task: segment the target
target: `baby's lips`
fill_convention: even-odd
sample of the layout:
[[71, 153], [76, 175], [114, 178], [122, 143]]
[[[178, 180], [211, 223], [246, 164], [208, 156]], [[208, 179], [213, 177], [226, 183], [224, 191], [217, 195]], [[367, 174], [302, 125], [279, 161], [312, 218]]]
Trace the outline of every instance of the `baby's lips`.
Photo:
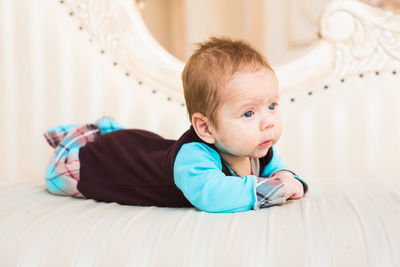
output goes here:
[[259, 144], [259, 147], [264, 148], [269, 147], [267, 146], [271, 146], [272, 142], [272, 139], [270, 139], [263, 142], [264, 143]]

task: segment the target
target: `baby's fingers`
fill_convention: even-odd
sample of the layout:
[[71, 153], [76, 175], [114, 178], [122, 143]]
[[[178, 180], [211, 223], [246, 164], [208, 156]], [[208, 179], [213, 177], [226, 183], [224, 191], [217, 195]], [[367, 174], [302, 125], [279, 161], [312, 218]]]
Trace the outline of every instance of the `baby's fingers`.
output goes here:
[[303, 198], [303, 195], [301, 194], [302, 195], [298, 194], [294, 194], [292, 195], [287, 199], [298, 199]]
[[299, 199], [303, 197], [304, 196], [303, 192], [303, 188], [301, 187], [294, 186], [288, 185], [290, 186], [286, 187], [287, 191], [285, 196], [287, 200], [288, 199]]
[[295, 195], [295, 193], [291, 192], [287, 193], [285, 195], [286, 200], [290, 199], [294, 199], [293, 198]]
[[303, 195], [303, 190], [298, 190], [294, 192], [292, 192], [290, 193], [289, 198], [286, 199], [298, 199], [303, 198], [304, 194]]

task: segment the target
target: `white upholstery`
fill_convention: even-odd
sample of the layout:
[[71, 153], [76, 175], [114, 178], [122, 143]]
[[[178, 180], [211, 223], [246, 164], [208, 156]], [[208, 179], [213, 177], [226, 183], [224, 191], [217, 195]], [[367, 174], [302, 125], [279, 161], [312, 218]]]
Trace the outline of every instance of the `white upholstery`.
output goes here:
[[[400, 142], [400, 75], [393, 75], [391, 70], [379, 70], [379, 76], [372, 72], [364, 72], [362, 79], [358, 75], [346, 76], [343, 83], [339, 81], [325, 84], [329, 87], [324, 89], [325, 83], [314, 89], [304, 90], [301, 94], [293, 95], [285, 94], [282, 98], [282, 111], [284, 115], [284, 127], [283, 136], [279, 144], [280, 149], [285, 158], [294, 169], [301, 171], [305, 177], [318, 178], [328, 175], [338, 176], [347, 175], [357, 175], [400, 174], [400, 168], [399, 162]], [[289, 101], [291, 97], [295, 98], [294, 102]], [[313, 95], [308, 95], [309, 90]]]
[[297, 201], [291, 201], [284, 206], [248, 212], [231, 214], [213, 214], [190, 209], [124, 206], [113, 203], [98, 203], [94, 201], [47, 195], [41, 182], [25, 180], [1, 184], [0, 207], [0, 266], [173, 266], [374, 266], [395, 267], [400, 265], [400, 233], [399, 224], [400, 200], [398, 176], [373, 177], [369, 179], [348, 176], [341, 179], [324, 179], [312, 181], [312, 188], [307, 198]]
[[[119, 0], [80, 0], [48, 1], [41, 10], [34, 1], [27, 3], [0, 0], [3, 23], [0, 29], [2, 55], [0, 59], [1, 119], [5, 131], [0, 131], [0, 266], [210, 266], [400, 266], [400, 215], [400, 163], [400, 18], [356, 1], [335, 1], [326, 8], [320, 20], [320, 36], [302, 58], [275, 68], [281, 86], [281, 107], [284, 118], [284, 133], [278, 148], [286, 162], [309, 183], [310, 191], [307, 197], [278, 207], [236, 214], [211, 214], [192, 209], [175, 209], [127, 206], [50, 195], [45, 191], [44, 172], [51, 151], [41, 133], [56, 124], [94, 121], [102, 115], [110, 115], [128, 127], [152, 130], [168, 138], [177, 138], [189, 125], [183, 101], [180, 77], [183, 64], [165, 51], [148, 32], [133, 1]], [[8, 16], [17, 9], [23, 15], [31, 9], [30, 23], [17, 24]], [[24, 35], [34, 26], [41, 31]]]

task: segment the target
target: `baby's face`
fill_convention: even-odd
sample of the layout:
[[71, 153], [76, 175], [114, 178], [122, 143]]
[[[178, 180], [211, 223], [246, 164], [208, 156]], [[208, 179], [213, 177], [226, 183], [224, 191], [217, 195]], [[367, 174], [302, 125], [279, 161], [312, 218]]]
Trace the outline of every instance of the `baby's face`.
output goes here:
[[222, 94], [223, 99], [223, 103], [217, 111], [216, 120], [218, 127], [213, 130], [213, 135], [216, 141], [215, 145], [219, 151], [224, 156], [233, 157], [245, 157], [249, 156], [259, 158], [265, 156], [271, 146], [272, 146], [279, 140], [282, 130], [282, 121], [278, 104], [279, 99], [278, 88], [278, 83], [275, 75], [271, 70], [263, 69], [257, 72], [242, 72], [235, 74], [233, 78], [227, 85]]

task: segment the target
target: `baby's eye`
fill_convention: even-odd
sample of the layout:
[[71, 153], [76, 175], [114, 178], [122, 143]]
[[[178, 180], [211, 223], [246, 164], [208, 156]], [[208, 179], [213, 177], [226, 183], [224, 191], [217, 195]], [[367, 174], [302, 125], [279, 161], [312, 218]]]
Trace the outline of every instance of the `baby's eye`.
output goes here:
[[251, 117], [254, 113], [253, 111], [248, 111], [244, 113], [243, 116], [247, 117], [247, 118]]
[[272, 103], [269, 107], [270, 110], [275, 110], [277, 105], [277, 103]]

